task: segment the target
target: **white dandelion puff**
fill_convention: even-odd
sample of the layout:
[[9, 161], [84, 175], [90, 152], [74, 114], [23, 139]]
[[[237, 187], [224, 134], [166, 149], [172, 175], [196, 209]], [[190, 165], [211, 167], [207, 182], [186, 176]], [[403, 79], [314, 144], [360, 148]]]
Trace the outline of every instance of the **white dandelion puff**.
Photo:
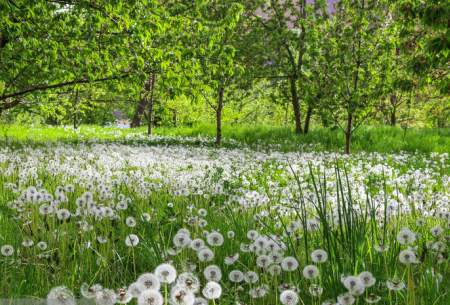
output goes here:
[[202, 292], [203, 296], [207, 299], [212, 300], [220, 298], [220, 297], [222, 293], [222, 289], [221, 285], [214, 281], [209, 281], [203, 289]]

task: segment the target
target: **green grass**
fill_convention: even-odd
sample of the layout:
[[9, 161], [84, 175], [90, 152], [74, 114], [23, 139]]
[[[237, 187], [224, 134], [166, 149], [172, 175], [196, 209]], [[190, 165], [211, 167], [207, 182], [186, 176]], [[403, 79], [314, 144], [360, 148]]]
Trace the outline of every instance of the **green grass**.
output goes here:
[[[405, 130], [397, 127], [381, 126], [366, 126], [357, 130], [354, 135], [352, 141], [352, 151], [381, 152], [390, 153], [404, 151], [413, 152], [417, 151], [426, 153], [433, 152], [450, 152], [450, 129], [428, 129], [412, 128]], [[317, 150], [338, 151], [343, 151], [344, 139], [343, 132], [338, 129], [333, 130], [331, 129], [317, 128], [312, 130], [306, 135], [296, 135], [291, 128], [266, 126], [233, 126], [225, 125], [223, 128], [223, 137], [226, 139], [233, 139], [245, 144], [262, 146], [265, 145], [277, 145], [281, 150], [286, 151], [295, 150], [304, 145], [313, 145]], [[166, 135], [189, 136], [215, 136], [215, 129], [213, 125], [199, 125], [192, 127], [162, 128], [155, 129], [157, 134]]]
[[[224, 125], [223, 130], [224, 146], [235, 146], [241, 144], [261, 148], [273, 148], [283, 151], [308, 150], [329, 151], [343, 151], [344, 139], [342, 131], [335, 129], [315, 128], [305, 135], [295, 135], [292, 129], [283, 127], [264, 126], [250, 126], [242, 125], [236, 126]], [[450, 129], [436, 129], [412, 128], [405, 130], [396, 127], [382, 126], [364, 126], [356, 131], [352, 140], [352, 151], [356, 152], [361, 151], [371, 152], [394, 153], [402, 151], [427, 153], [436, 152], [442, 153], [450, 151]], [[50, 142], [80, 143], [93, 141], [108, 142], [120, 142], [124, 143], [133, 142], [143, 143], [147, 142], [152, 143], [145, 138], [146, 131], [145, 127], [134, 129], [121, 129], [114, 127], [106, 127], [83, 125], [76, 132], [70, 127], [66, 128], [49, 126], [31, 127], [15, 125], [0, 125], [0, 141], [12, 144], [36, 144]], [[154, 130], [155, 135], [173, 137], [164, 141], [168, 143], [184, 142], [179, 137], [207, 137], [211, 139], [203, 139], [198, 142], [190, 141], [191, 144], [213, 145], [215, 133], [214, 125], [198, 125], [193, 127], [180, 126], [175, 128], [159, 127]], [[131, 136], [139, 136], [133, 140], [126, 139]]]

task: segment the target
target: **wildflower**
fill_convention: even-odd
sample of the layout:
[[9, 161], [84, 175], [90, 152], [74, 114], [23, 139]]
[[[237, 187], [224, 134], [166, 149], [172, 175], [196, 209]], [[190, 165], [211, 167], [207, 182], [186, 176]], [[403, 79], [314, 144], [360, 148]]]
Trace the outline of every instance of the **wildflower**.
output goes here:
[[217, 282], [211, 281], [209, 282], [208, 282], [202, 291], [203, 295], [205, 298], [210, 300], [213, 299], [217, 299], [221, 296], [222, 292], [222, 287]]
[[89, 299], [93, 299], [96, 297], [97, 293], [101, 291], [103, 288], [101, 285], [97, 284], [90, 286], [86, 283], [83, 283], [80, 288], [80, 292], [83, 297]]
[[76, 304], [74, 295], [73, 294], [69, 289], [64, 286], [60, 286], [54, 288], [50, 290], [49, 294], [47, 296], [47, 305], [74, 305]]
[[363, 293], [364, 291], [364, 285], [359, 276], [347, 276], [342, 281], [345, 288], [353, 295], [359, 295]]
[[208, 214], [206, 209], [202, 208], [198, 210], [198, 212], [199, 216], [204, 217], [208, 216], [206, 215]]
[[189, 245], [191, 242], [190, 236], [184, 232], [180, 232], [176, 233], [173, 239], [174, 246], [178, 248], [183, 248]]
[[126, 237], [125, 242], [126, 246], [129, 247], [134, 247], [138, 245], [139, 243], [139, 237], [137, 235], [133, 234], [130, 234]]
[[202, 228], [206, 227], [208, 223], [205, 219], [200, 219], [198, 223], [199, 227]]
[[249, 292], [250, 296], [255, 299], [257, 298], [261, 298], [265, 296], [267, 296], [266, 295], [268, 291], [267, 287], [263, 286], [259, 286], [261, 287], [256, 287], [251, 289]]
[[297, 260], [293, 257], [286, 257], [282, 260], [281, 265], [282, 269], [285, 271], [295, 271], [298, 267], [299, 264], [298, 264]]
[[262, 255], [257, 257], [256, 263], [258, 267], [263, 268], [265, 269], [269, 267], [272, 262], [270, 257], [266, 255]]
[[142, 213], [141, 217], [143, 221], [148, 222], [152, 221], [151, 220], [151, 215], [148, 213]]
[[58, 219], [58, 220], [63, 221], [68, 220], [71, 216], [71, 214], [69, 210], [65, 209], [60, 209], [56, 211], [56, 215]]
[[12, 256], [14, 253], [14, 247], [10, 245], [5, 245], [0, 248], [0, 250], [1, 254], [6, 257]]
[[228, 277], [231, 282], [236, 283], [242, 282], [244, 279], [244, 273], [239, 270], [234, 270], [230, 272]]
[[257, 273], [252, 271], [249, 271], [244, 274], [244, 281], [248, 283], [253, 284], [259, 281], [259, 277]]
[[133, 297], [132, 296], [126, 289], [122, 288], [119, 288], [116, 294], [116, 302], [120, 304], [127, 304], [131, 301]]
[[160, 282], [165, 283], [169, 283], [169, 284], [175, 281], [176, 277], [177, 274], [175, 269], [172, 265], [168, 264], [160, 264], [155, 270], [154, 274], [156, 275]]
[[402, 228], [398, 234], [397, 236], [397, 240], [400, 244], [405, 245], [414, 243], [416, 239], [416, 235], [411, 231], [407, 228]]
[[97, 238], [97, 240], [100, 244], [104, 244], [107, 243], [108, 239], [107, 237], [101, 236], [97, 236], [96, 240]]
[[224, 238], [223, 237], [220, 233], [216, 232], [211, 232], [213, 233], [208, 234], [207, 239], [208, 244], [212, 246], [222, 246], [224, 242]]
[[209, 281], [214, 281], [218, 282], [221, 280], [222, 274], [222, 273], [219, 267], [215, 265], [210, 265], [205, 268], [203, 273], [206, 280], [207, 279]]
[[182, 287], [178, 286], [174, 286], [171, 290], [170, 295], [170, 303], [173, 305], [193, 305], [195, 300], [195, 295], [191, 292]]
[[240, 251], [244, 253], [246, 253], [250, 252], [250, 245], [242, 243], [240, 245]]
[[33, 246], [34, 244], [33, 240], [29, 238], [25, 238], [22, 242], [22, 246], [28, 248]]
[[273, 276], [277, 276], [281, 274], [282, 273], [282, 269], [281, 266], [280, 266], [276, 264], [274, 264], [270, 265], [267, 269], [268, 273]]
[[315, 284], [313, 284], [309, 287], [309, 291], [312, 296], [316, 297], [322, 295], [323, 291], [323, 287], [320, 286]]
[[307, 279], [313, 279], [319, 276], [319, 272], [318, 268], [314, 265], [308, 265], [304, 267], [303, 272], [303, 276]]
[[372, 293], [370, 293], [365, 299], [366, 302], [370, 304], [374, 304], [379, 302], [381, 299], [381, 297]]
[[247, 235], [248, 239], [253, 240], [255, 240], [259, 237], [259, 233], [255, 230], [249, 230], [247, 233]]
[[416, 225], [420, 227], [424, 225], [425, 224], [425, 220], [422, 218], [420, 218], [416, 220]]
[[433, 227], [430, 231], [433, 236], [436, 237], [442, 234], [443, 230], [441, 226], [437, 225], [438, 226]]
[[53, 206], [52, 206], [48, 204], [44, 204], [39, 207], [39, 213], [44, 216], [47, 215], [53, 214], [54, 210]]
[[141, 275], [140, 275], [137, 280], [136, 283], [142, 285], [145, 290], [159, 290], [160, 288], [160, 282], [157, 276], [151, 273], [145, 273]]
[[432, 243], [431, 248], [433, 250], [437, 252], [444, 252], [446, 248], [446, 244], [440, 241]]
[[107, 289], [103, 289], [96, 294], [95, 301], [96, 305], [113, 305], [116, 303], [117, 299], [116, 294], [113, 290]]
[[208, 248], [203, 248], [197, 252], [198, 259], [202, 262], [208, 262], [213, 260], [214, 258], [214, 253]]
[[389, 248], [389, 247], [381, 243], [382, 244], [375, 245], [375, 247], [374, 247], [376, 251], [380, 253], [387, 252]]
[[130, 216], [128, 217], [127, 217], [125, 222], [128, 227], [133, 228], [135, 227], [137, 223], [134, 217]]
[[138, 296], [137, 303], [139, 305], [163, 305], [164, 301], [164, 299], [160, 292], [155, 290], [145, 290]]
[[370, 272], [366, 271], [359, 273], [359, 277], [361, 281], [365, 287], [369, 287], [373, 286], [376, 282], [376, 280], [374, 276]]
[[194, 251], [198, 251], [204, 247], [205, 247], [205, 242], [201, 239], [195, 239], [191, 241], [190, 244], [191, 249], [196, 250]]
[[128, 208], [128, 204], [126, 202], [122, 201], [123, 202], [119, 202], [116, 206], [117, 211], [118, 210], [122, 210], [122, 211], [127, 209]]
[[198, 278], [192, 273], [188, 272], [186, 272], [179, 275], [176, 281], [176, 284], [180, 286], [193, 293], [197, 293], [200, 287], [200, 282]]
[[355, 299], [352, 294], [348, 293], [346, 293], [339, 295], [337, 298], [338, 303], [341, 305], [350, 305], [354, 303], [355, 301]]
[[284, 290], [280, 295], [280, 302], [284, 305], [295, 305], [298, 303], [299, 299], [298, 294], [295, 292], [291, 290]]
[[229, 239], [233, 239], [235, 236], [235, 232], [233, 231], [229, 231], [227, 232], [227, 236]]
[[231, 265], [235, 263], [239, 258], [239, 253], [236, 253], [236, 254], [229, 256], [225, 257], [224, 262], [227, 265]]
[[399, 280], [393, 279], [395, 280], [388, 280], [386, 283], [387, 288], [390, 290], [397, 291], [401, 290], [405, 288], [405, 283]]
[[147, 290], [145, 286], [141, 283], [137, 282], [133, 282], [135, 283], [130, 284], [128, 288], [128, 293], [134, 297], [134, 298], [138, 298], [144, 290]]
[[408, 264], [417, 263], [417, 259], [415, 254], [413, 251], [409, 250], [402, 250], [399, 254], [399, 258], [400, 262], [404, 264]]
[[321, 249], [316, 249], [318, 250], [314, 250], [311, 254], [311, 258], [314, 263], [322, 263], [326, 262], [328, 257], [327, 252]]

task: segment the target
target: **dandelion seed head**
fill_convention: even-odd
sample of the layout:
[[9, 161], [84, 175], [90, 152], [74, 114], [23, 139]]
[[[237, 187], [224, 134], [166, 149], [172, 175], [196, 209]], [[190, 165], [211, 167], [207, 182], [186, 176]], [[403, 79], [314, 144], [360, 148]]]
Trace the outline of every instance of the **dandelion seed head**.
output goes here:
[[284, 305], [295, 305], [297, 304], [299, 300], [299, 296], [298, 295], [295, 291], [289, 290], [284, 290], [280, 295], [280, 302]]
[[211, 300], [220, 298], [220, 297], [222, 293], [222, 289], [221, 285], [214, 281], [209, 281], [211, 282], [208, 282], [204, 288], [203, 287], [202, 293], [205, 298]]
[[76, 305], [75, 297], [74, 296], [72, 292], [67, 287], [63, 286], [59, 286], [59, 287], [52, 288], [47, 296], [47, 305]]

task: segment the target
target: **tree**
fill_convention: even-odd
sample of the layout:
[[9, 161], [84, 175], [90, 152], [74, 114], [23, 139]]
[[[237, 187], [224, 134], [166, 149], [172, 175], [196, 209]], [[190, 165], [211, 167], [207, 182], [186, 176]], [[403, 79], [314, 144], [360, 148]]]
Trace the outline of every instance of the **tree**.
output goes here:
[[[343, 130], [345, 137], [345, 153], [350, 153], [351, 139], [354, 132], [373, 112], [373, 106], [381, 94], [384, 87], [386, 66], [382, 58], [390, 44], [386, 45], [385, 30], [388, 24], [386, 16], [388, 12], [387, 6], [383, 2], [370, 0], [343, 0], [338, 3], [336, 11], [330, 21], [329, 35], [330, 73], [334, 94], [329, 110], [333, 113], [336, 124]], [[344, 125], [340, 124], [344, 120]]]
[[[220, 147], [222, 140], [222, 115], [225, 102], [224, 98], [226, 89], [232, 84], [232, 82], [238, 79], [237, 75], [241, 69], [239, 62], [236, 57], [236, 34], [235, 30], [238, 25], [243, 9], [242, 5], [236, 1], [228, 0], [221, 0], [207, 3], [200, 8], [200, 17], [204, 26], [204, 31], [199, 35], [196, 58], [200, 68], [199, 80], [196, 84], [198, 91], [215, 113], [216, 129], [216, 137], [215, 144]], [[212, 102], [210, 96], [214, 97]]]
[[128, 26], [130, 12], [134, 10], [135, 1], [118, 1], [117, 5], [99, 4], [89, 1], [22, 1], [3, 1], [0, 5], [0, 22], [3, 26], [0, 30], [0, 111], [15, 107], [24, 101], [23, 97], [27, 95], [64, 87], [95, 82], [103, 82], [115, 79], [120, 79], [128, 75], [129, 61], [125, 47], [128, 36], [132, 30]]
[[[257, 41], [263, 45], [258, 49], [263, 50], [261, 57], [264, 63], [260, 64], [267, 78], [276, 77], [286, 80], [288, 84], [288, 90], [293, 110], [295, 126], [295, 131], [298, 135], [304, 132], [304, 127], [302, 127], [302, 115], [301, 98], [304, 94], [301, 85], [305, 80], [305, 62], [308, 56], [308, 31], [314, 31], [315, 23], [323, 17], [327, 15], [327, 8], [326, 1], [315, 1], [314, 5], [308, 4], [306, 0], [290, 0], [282, 1], [273, 0], [266, 2], [261, 0], [259, 8], [252, 14], [258, 24], [253, 31], [258, 32], [260, 39]], [[313, 103], [309, 103], [305, 121], [308, 122], [305, 127], [309, 128], [309, 123], [312, 112]]]
[[439, 89], [442, 93], [448, 94], [450, 91], [450, 77], [449, 73], [450, 51], [450, 2], [443, 0], [429, 0], [425, 1], [415, 0], [406, 0], [400, 2], [397, 8], [397, 15], [398, 21], [401, 26], [401, 34], [402, 42], [405, 47], [405, 51], [409, 52], [409, 66], [411, 71], [422, 78], [422, 85], [432, 85]]

